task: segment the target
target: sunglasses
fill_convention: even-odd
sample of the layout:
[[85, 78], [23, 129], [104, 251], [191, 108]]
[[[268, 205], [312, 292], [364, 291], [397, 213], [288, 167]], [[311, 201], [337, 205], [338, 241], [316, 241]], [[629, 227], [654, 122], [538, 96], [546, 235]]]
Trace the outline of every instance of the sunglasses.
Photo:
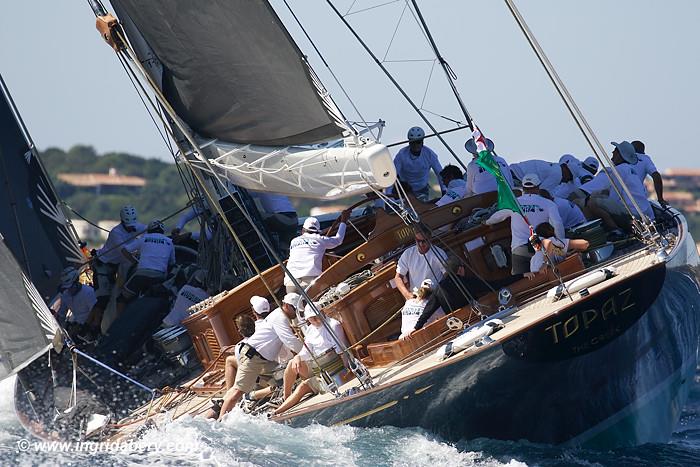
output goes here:
[[429, 242], [425, 239], [415, 239], [416, 243], [419, 244], [426, 244]]

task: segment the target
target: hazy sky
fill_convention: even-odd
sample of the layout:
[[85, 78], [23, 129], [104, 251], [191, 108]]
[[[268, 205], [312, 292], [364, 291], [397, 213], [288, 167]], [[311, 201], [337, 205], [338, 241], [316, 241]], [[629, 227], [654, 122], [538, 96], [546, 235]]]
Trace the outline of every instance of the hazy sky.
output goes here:
[[[601, 140], [643, 139], [659, 168], [700, 165], [692, 143], [697, 126], [700, 95], [697, 90], [700, 68], [700, 1], [605, 0], [570, 1], [556, 0], [519, 0], [517, 5]], [[93, 15], [85, 0], [26, 0], [4, 2], [0, 22], [0, 69], [39, 149], [51, 146], [66, 148], [78, 143], [90, 144], [100, 152], [116, 150], [169, 159], [169, 154], [115, 56], [95, 31]], [[502, 1], [494, 0], [421, 0], [419, 4], [442, 53], [457, 74], [459, 91], [478, 124], [496, 143], [496, 151], [512, 162], [532, 157], [554, 160], [567, 151], [584, 158], [590, 152]], [[432, 62], [433, 57], [413, 18], [407, 12], [399, 23], [406, 2], [397, 0], [379, 8], [359, 11], [391, 0], [334, 0], [340, 11], [352, 13], [348, 18], [411, 94], [427, 110], [459, 120], [462, 116], [439, 68], [435, 67], [426, 92]], [[289, 0], [367, 121], [381, 118], [388, 123], [382, 140], [387, 144], [403, 138], [409, 126], [423, 125], [335, 17], [324, 0]], [[282, 0], [271, 1], [345, 113], [358, 119], [288, 14]], [[460, 156], [464, 156], [465, 131], [451, 136], [449, 141]], [[428, 142], [447, 164], [451, 156], [437, 142]], [[435, 125], [443, 129], [455, 126], [444, 119], [432, 118]]]

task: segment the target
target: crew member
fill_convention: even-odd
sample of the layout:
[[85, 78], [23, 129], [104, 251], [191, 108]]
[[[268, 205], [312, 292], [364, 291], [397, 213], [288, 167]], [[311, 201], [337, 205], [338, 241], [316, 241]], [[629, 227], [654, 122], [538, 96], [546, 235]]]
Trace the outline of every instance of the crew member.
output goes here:
[[[610, 231], [610, 236], [614, 241], [624, 236], [623, 230], [627, 231], [631, 230], [630, 215], [639, 216], [625, 190], [615, 181], [613, 186], [607, 174], [602, 171], [570, 196], [579, 205], [588, 219], [601, 218], [604, 224]], [[646, 190], [636, 170], [637, 155], [633, 145], [625, 140], [620, 143], [611, 143], [614, 147], [612, 161], [621, 178], [644, 215], [654, 220], [654, 213], [648, 200]], [[624, 201], [618, 196], [618, 191], [622, 194]]]
[[[301, 235], [293, 239], [290, 244], [290, 255], [286, 266], [289, 272], [303, 288], [307, 286], [322, 272], [322, 260], [326, 250], [334, 248], [342, 244], [346, 230], [346, 223], [350, 215], [350, 210], [345, 210], [340, 214], [338, 228], [336, 234], [331, 237], [322, 235], [319, 221], [314, 217], [308, 217], [304, 222]], [[290, 277], [285, 276], [284, 283], [288, 292], [292, 292], [297, 289]]]
[[552, 201], [556, 204], [565, 229], [569, 229], [584, 223], [588, 221], [578, 205], [567, 199], [552, 196], [547, 190], [541, 189], [539, 193], [542, 197]]
[[104, 245], [98, 250], [91, 250], [94, 258], [93, 267], [94, 271], [93, 280], [97, 301], [95, 312], [91, 318], [91, 323], [99, 327], [104, 311], [107, 307], [118, 272], [124, 278], [131, 264], [123, 254], [123, 251], [132, 251], [137, 249], [137, 236], [146, 230], [146, 226], [138, 222], [136, 209], [130, 205], [125, 205], [120, 211], [120, 223], [112, 228]]
[[[495, 176], [493, 175], [477, 164], [476, 160], [478, 156], [477, 148], [473, 138], [469, 138], [465, 144], [465, 149], [472, 154], [473, 158], [469, 163], [467, 167], [467, 192], [465, 196], [469, 196], [488, 192], [497, 191], [497, 182]], [[513, 180], [510, 168], [508, 164], [504, 159], [493, 152], [495, 147], [492, 140], [486, 138], [486, 147], [492, 154], [494, 159], [498, 164], [505, 179], [509, 186], [513, 188]]]
[[290, 324], [290, 320], [296, 317], [296, 308], [299, 302], [300, 296], [295, 293], [289, 293], [282, 299], [282, 306], [270, 313], [263, 323], [256, 327], [255, 332], [242, 347], [240, 351], [240, 358], [233, 386], [226, 392], [220, 412], [219, 420], [236, 405], [244, 394], [254, 389], [257, 379], [260, 375], [273, 372], [278, 364], [276, 359], [283, 347], [298, 354], [302, 347], [302, 343], [295, 335]]
[[206, 274], [204, 270], [200, 269], [193, 273], [188, 283], [182, 286], [178, 292], [170, 312], [166, 315], [163, 321], [163, 326], [178, 326], [183, 320], [189, 316], [188, 309], [194, 305], [206, 299], [210, 296], [205, 287], [205, 282]]
[[429, 298], [425, 306], [415, 322], [415, 324], [408, 337], [410, 337], [417, 331], [421, 329], [424, 325], [437, 319], [436, 315], [436, 311], [441, 310], [445, 315], [461, 308], [469, 303], [469, 295], [468, 297], [469, 286], [465, 268], [459, 258], [451, 255], [446, 264], [447, 273], [440, 282], [435, 292]]
[[97, 300], [95, 294], [94, 289], [88, 285], [79, 283], [80, 271], [72, 266], [68, 266], [61, 272], [61, 279], [59, 300], [53, 303], [52, 307], [60, 323], [66, 323], [66, 327], [70, 335], [74, 335], [78, 332], [85, 330], [95, 334], [99, 333], [99, 327], [89, 324], [89, 319]]
[[461, 171], [457, 166], [449, 164], [439, 173], [443, 183], [447, 188], [446, 193], [434, 204], [439, 207], [440, 207], [463, 198], [466, 192], [466, 184]]
[[529, 160], [521, 162], [510, 164], [511, 171], [514, 177], [523, 182], [525, 174], [533, 174], [537, 175], [540, 182], [541, 188], [548, 190], [551, 194], [559, 185], [566, 185], [572, 182], [575, 184], [575, 180], [579, 173], [574, 163], [573, 169], [566, 163], [553, 163], [542, 160]]
[[645, 146], [643, 142], [636, 140], [631, 143], [636, 152], [638, 161], [635, 165], [635, 170], [643, 183], [648, 175], [652, 178], [657, 199], [660, 204], [664, 205], [668, 204], [663, 197], [663, 181], [661, 176], [652, 160], [645, 152]]
[[447, 258], [447, 256], [443, 250], [436, 246], [432, 246], [424, 229], [418, 228], [415, 233], [415, 245], [408, 248], [402, 253], [396, 266], [395, 285], [407, 301], [413, 297], [412, 289], [420, 287], [421, 283], [426, 279], [431, 279], [435, 285], [441, 280], [445, 270], [443, 265]]
[[172, 239], [164, 235], [165, 228], [162, 222], [154, 219], [148, 226], [146, 234], [135, 243], [139, 253], [138, 261], [130, 254], [132, 262], [137, 264], [137, 269], [124, 285], [123, 291], [118, 300], [121, 304], [132, 299], [153, 285], [163, 282], [167, 276], [168, 269], [175, 264], [175, 252]]
[[534, 253], [534, 249], [530, 244], [531, 231], [529, 226], [535, 226], [546, 221], [553, 225], [559, 238], [564, 238], [564, 228], [556, 204], [549, 200], [539, 195], [541, 181], [535, 173], [529, 173], [522, 178], [522, 186], [525, 193], [516, 199], [528, 221], [519, 213], [506, 209], [499, 210], [484, 222], [488, 225], [493, 225], [510, 217], [512, 261], [512, 275], [520, 275], [530, 271], [530, 259]]
[[291, 240], [297, 235], [298, 221], [297, 213], [289, 198], [283, 195], [263, 192], [251, 192], [252, 195], [259, 200], [262, 208], [261, 214], [266, 228], [277, 235], [278, 241], [278, 250], [282, 258], [287, 258], [289, 254], [289, 247]]
[[[319, 377], [315, 376], [312, 371], [320, 371], [313, 358], [326, 360], [326, 354], [332, 352], [339, 357], [344, 359], [344, 350], [347, 346], [347, 340], [341, 325], [336, 319], [325, 317], [326, 323], [334, 335], [323, 324], [323, 318], [317, 315], [311, 305], [307, 304], [304, 310], [304, 319], [310, 324], [305, 330], [304, 346], [297, 356], [291, 359], [287, 365], [284, 375], [284, 402], [275, 412], [275, 414], [282, 413], [295, 405], [307, 394], [312, 392], [318, 394], [324, 391]], [[304, 381], [292, 393], [292, 387], [298, 376]]]
[[535, 230], [541, 242], [541, 248], [532, 256], [530, 264], [530, 273], [525, 273], [525, 276], [531, 279], [534, 278], [535, 274], [545, 273], [547, 265], [547, 257], [553, 266], [563, 261], [566, 257], [568, 251], [585, 251], [589, 246], [589, 241], [582, 239], [574, 239], [560, 238], [556, 237], [553, 226], [547, 222], [543, 222], [536, 227]]
[[[236, 319], [236, 323], [240, 333], [243, 338], [235, 347], [234, 355], [227, 356], [224, 369], [226, 389], [228, 391], [234, 384], [238, 367], [238, 363], [240, 360], [240, 352], [247, 339], [253, 335], [258, 328], [264, 324], [264, 319], [269, 315], [270, 309], [268, 300], [263, 297], [257, 296], [253, 296], [250, 300], [251, 307], [255, 320], [251, 320], [253, 325], [252, 329], [243, 329], [239, 326], [239, 318], [243, 316], [247, 317], [250, 315], [239, 315]], [[245, 322], [241, 324], [248, 326]]]
[[425, 133], [423, 129], [419, 127], [413, 127], [408, 130], [407, 137], [409, 144], [405, 147], [398, 151], [394, 159], [394, 163], [396, 168], [398, 179], [409, 184], [414, 195], [421, 201], [426, 201], [430, 198], [428, 180], [429, 182], [430, 168], [434, 172], [440, 184], [441, 192], [444, 193], [446, 189], [440, 177], [442, 167], [435, 152], [423, 144]]
[[[433, 289], [434, 285], [431, 279], [425, 279], [417, 289], [414, 289], [412, 298], [407, 299], [401, 311], [402, 320], [401, 323], [401, 333], [398, 339], [403, 340], [407, 339], [414, 330], [417, 322], [424, 310], [429, 300], [433, 294]], [[433, 320], [445, 315], [441, 312], [432, 316]]]

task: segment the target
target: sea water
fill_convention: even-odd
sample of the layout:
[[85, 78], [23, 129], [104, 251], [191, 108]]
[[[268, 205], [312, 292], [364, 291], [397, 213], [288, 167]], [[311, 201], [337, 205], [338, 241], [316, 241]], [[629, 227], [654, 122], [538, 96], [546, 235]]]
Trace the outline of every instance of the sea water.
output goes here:
[[318, 426], [292, 428], [235, 411], [222, 423], [202, 419], [182, 418], [157, 430], [148, 431], [139, 442], [108, 445], [86, 443], [80, 444], [42, 443], [28, 436], [16, 418], [13, 407], [13, 380], [0, 382], [0, 465], [35, 466], [40, 465], [81, 466], [195, 465], [212, 466], [245, 465], [413, 466], [602, 466], [700, 466], [700, 373], [698, 373], [677, 430], [668, 444], [652, 444], [609, 451], [597, 451], [537, 445], [525, 442], [507, 442], [482, 439], [449, 443], [421, 429], [330, 427]]

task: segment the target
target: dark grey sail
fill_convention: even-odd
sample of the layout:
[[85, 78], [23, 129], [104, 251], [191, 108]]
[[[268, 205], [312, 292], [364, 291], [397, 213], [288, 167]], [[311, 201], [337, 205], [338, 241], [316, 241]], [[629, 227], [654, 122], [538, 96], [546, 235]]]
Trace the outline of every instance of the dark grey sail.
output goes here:
[[51, 313], [37, 290], [20, 268], [4, 241], [0, 241], [0, 302], [2, 302], [2, 319], [0, 319], [0, 379], [16, 373], [50, 348], [58, 327]]
[[83, 261], [77, 239], [68, 224], [53, 187], [22, 128], [9, 94], [0, 76], [0, 231], [8, 248], [45, 300], [55, 295], [61, 271], [66, 265]]
[[338, 123], [339, 118], [317, 85], [302, 54], [268, 2], [259, 0], [212, 0], [201, 2], [186, 0], [112, 0], [111, 4], [129, 32], [128, 22], [133, 23], [162, 64], [162, 87], [164, 94], [179, 116], [199, 135], [232, 142], [277, 146], [304, 144], [338, 138], [343, 130]]

